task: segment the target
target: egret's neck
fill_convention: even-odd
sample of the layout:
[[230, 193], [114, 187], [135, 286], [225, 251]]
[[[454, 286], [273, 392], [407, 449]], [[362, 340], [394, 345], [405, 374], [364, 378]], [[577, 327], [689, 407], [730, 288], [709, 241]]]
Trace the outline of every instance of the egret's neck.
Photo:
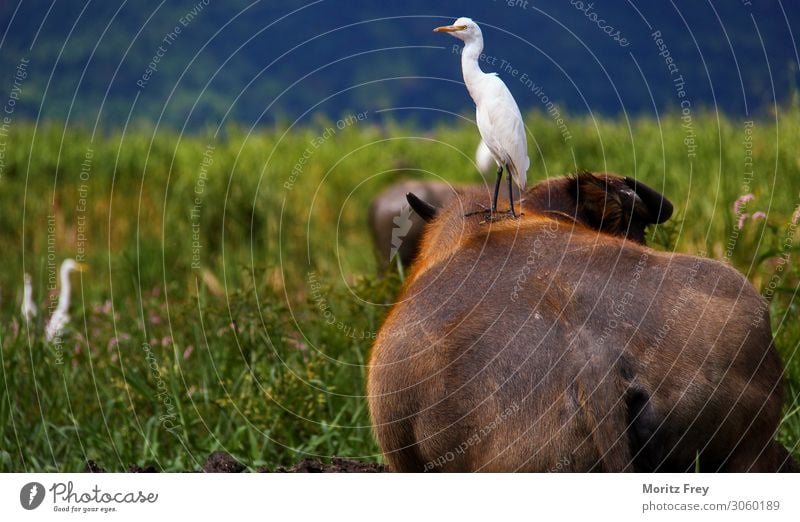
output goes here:
[[480, 36], [465, 43], [461, 56], [463, 77], [467, 88], [473, 100], [477, 103], [478, 92], [477, 87], [480, 80], [485, 74], [481, 69], [479, 65], [479, 58], [483, 48], [483, 41]]
[[57, 306], [57, 311], [66, 312], [68, 311], [70, 303], [70, 297], [71, 291], [69, 274], [69, 270], [62, 270], [60, 274], [60, 281], [61, 285], [58, 305]]
[[32, 287], [31, 283], [26, 282], [24, 285], [24, 292], [23, 297], [26, 301], [30, 301], [32, 297]]

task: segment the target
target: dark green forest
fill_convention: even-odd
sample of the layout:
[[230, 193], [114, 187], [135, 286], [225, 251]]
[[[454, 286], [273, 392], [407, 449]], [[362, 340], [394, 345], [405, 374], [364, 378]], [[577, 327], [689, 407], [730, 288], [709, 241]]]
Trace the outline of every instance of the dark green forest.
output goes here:
[[[19, 60], [30, 60], [17, 114], [31, 119], [52, 118], [113, 127], [144, 122], [180, 129], [197, 129], [235, 122], [246, 126], [310, 120], [321, 111], [335, 118], [350, 110], [382, 111], [378, 116], [415, 121], [425, 125], [454, 118], [449, 112], [472, 114], [471, 100], [454, 82], [462, 82], [455, 41], [430, 32], [432, 28], [459, 16], [471, 16], [482, 25], [486, 42], [484, 68], [500, 73], [524, 110], [549, 110], [545, 98], [565, 114], [654, 115], [679, 106], [675, 82], [680, 76], [692, 106], [709, 108], [738, 116], [771, 115], [775, 103], [783, 104], [797, 81], [797, 46], [791, 31], [800, 25], [800, 6], [795, 2], [652, 2], [487, 0], [471, 2], [377, 2], [328, 0], [313, 2], [188, 0], [164, 2], [145, 0], [134, 2], [4, 2], [0, 7], [3, 90], [10, 90]], [[670, 71], [669, 56], [678, 72]]]

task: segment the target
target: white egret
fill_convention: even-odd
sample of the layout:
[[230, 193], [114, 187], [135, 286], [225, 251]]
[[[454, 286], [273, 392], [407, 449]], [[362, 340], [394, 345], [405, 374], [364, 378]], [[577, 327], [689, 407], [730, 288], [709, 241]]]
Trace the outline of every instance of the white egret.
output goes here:
[[37, 316], [37, 308], [33, 301], [32, 280], [31, 275], [25, 272], [24, 276], [23, 299], [21, 307], [21, 313], [26, 322], [29, 322]]
[[482, 175], [487, 176], [494, 172], [494, 169], [496, 165], [493, 155], [484, 141], [480, 140], [475, 153], [475, 162], [479, 171]]
[[60, 272], [60, 292], [58, 304], [47, 325], [45, 333], [47, 341], [52, 342], [56, 337], [60, 336], [64, 328], [70, 322], [69, 309], [71, 293], [70, 274], [73, 272], [84, 272], [88, 269], [87, 265], [77, 262], [73, 259], [67, 259], [61, 263]]
[[510, 213], [516, 217], [513, 199], [512, 178], [522, 192], [525, 188], [529, 165], [526, 134], [520, 111], [513, 97], [504, 82], [494, 73], [484, 73], [479, 66], [479, 58], [483, 48], [482, 32], [476, 23], [469, 18], [460, 17], [452, 25], [434, 28], [435, 32], [447, 32], [465, 43], [461, 56], [463, 78], [469, 93], [476, 105], [476, 120], [480, 134], [490, 151], [498, 167], [491, 212], [497, 212], [497, 201], [503, 170], [507, 171]]

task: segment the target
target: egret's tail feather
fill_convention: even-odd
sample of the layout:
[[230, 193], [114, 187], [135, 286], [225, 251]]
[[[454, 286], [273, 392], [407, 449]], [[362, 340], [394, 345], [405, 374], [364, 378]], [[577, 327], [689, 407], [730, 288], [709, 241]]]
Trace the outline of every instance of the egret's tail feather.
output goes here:
[[507, 167], [508, 170], [517, 186], [518, 186], [521, 192], [525, 190], [527, 182], [527, 174], [528, 166], [526, 165], [524, 170], [520, 171], [512, 162]]

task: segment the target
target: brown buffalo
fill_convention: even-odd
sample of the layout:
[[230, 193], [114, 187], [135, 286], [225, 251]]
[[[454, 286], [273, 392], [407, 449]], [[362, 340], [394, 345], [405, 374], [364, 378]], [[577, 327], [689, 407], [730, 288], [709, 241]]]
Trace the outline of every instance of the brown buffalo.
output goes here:
[[723, 263], [701, 257], [655, 251], [637, 243], [594, 230], [620, 221], [616, 217], [636, 208], [616, 199], [592, 210], [589, 215], [604, 217], [600, 227], [585, 226], [577, 213], [555, 213], [526, 205], [522, 218], [485, 222], [482, 215], [464, 216], [490, 200], [487, 193], [467, 193], [441, 210], [410, 196], [410, 203], [429, 219], [420, 252], [401, 295], [380, 329], [370, 357], [368, 380], [369, 408], [378, 443], [394, 471], [665, 471], [770, 471], [795, 469], [796, 463], [774, 438], [782, 413], [782, 364], [773, 345], [767, 306], [745, 277]]
[[623, 177], [608, 173], [599, 173], [581, 172], [579, 174], [551, 179], [534, 185], [525, 192], [522, 202], [523, 211], [538, 213], [557, 219], [564, 218], [603, 232], [645, 244], [645, 230], [648, 225], [663, 223], [671, 217], [673, 210], [671, 202], [664, 196], [648, 186], [629, 177]]
[[[646, 226], [667, 220], [672, 212], [672, 205], [663, 195], [641, 183], [611, 174], [593, 174], [586, 172], [573, 176], [561, 177], [541, 182], [529, 188], [524, 194], [522, 200], [523, 211], [545, 212], [559, 219], [565, 217], [596, 229], [644, 243]], [[392, 257], [396, 254], [405, 267], [409, 267], [417, 253], [421, 239], [424, 221], [412, 211], [405, 197], [409, 192], [437, 207], [444, 205], [454, 196], [475, 192], [487, 191], [486, 186], [454, 187], [442, 182], [404, 181], [392, 186], [375, 198], [369, 209], [368, 219], [381, 272], [385, 271]]]

